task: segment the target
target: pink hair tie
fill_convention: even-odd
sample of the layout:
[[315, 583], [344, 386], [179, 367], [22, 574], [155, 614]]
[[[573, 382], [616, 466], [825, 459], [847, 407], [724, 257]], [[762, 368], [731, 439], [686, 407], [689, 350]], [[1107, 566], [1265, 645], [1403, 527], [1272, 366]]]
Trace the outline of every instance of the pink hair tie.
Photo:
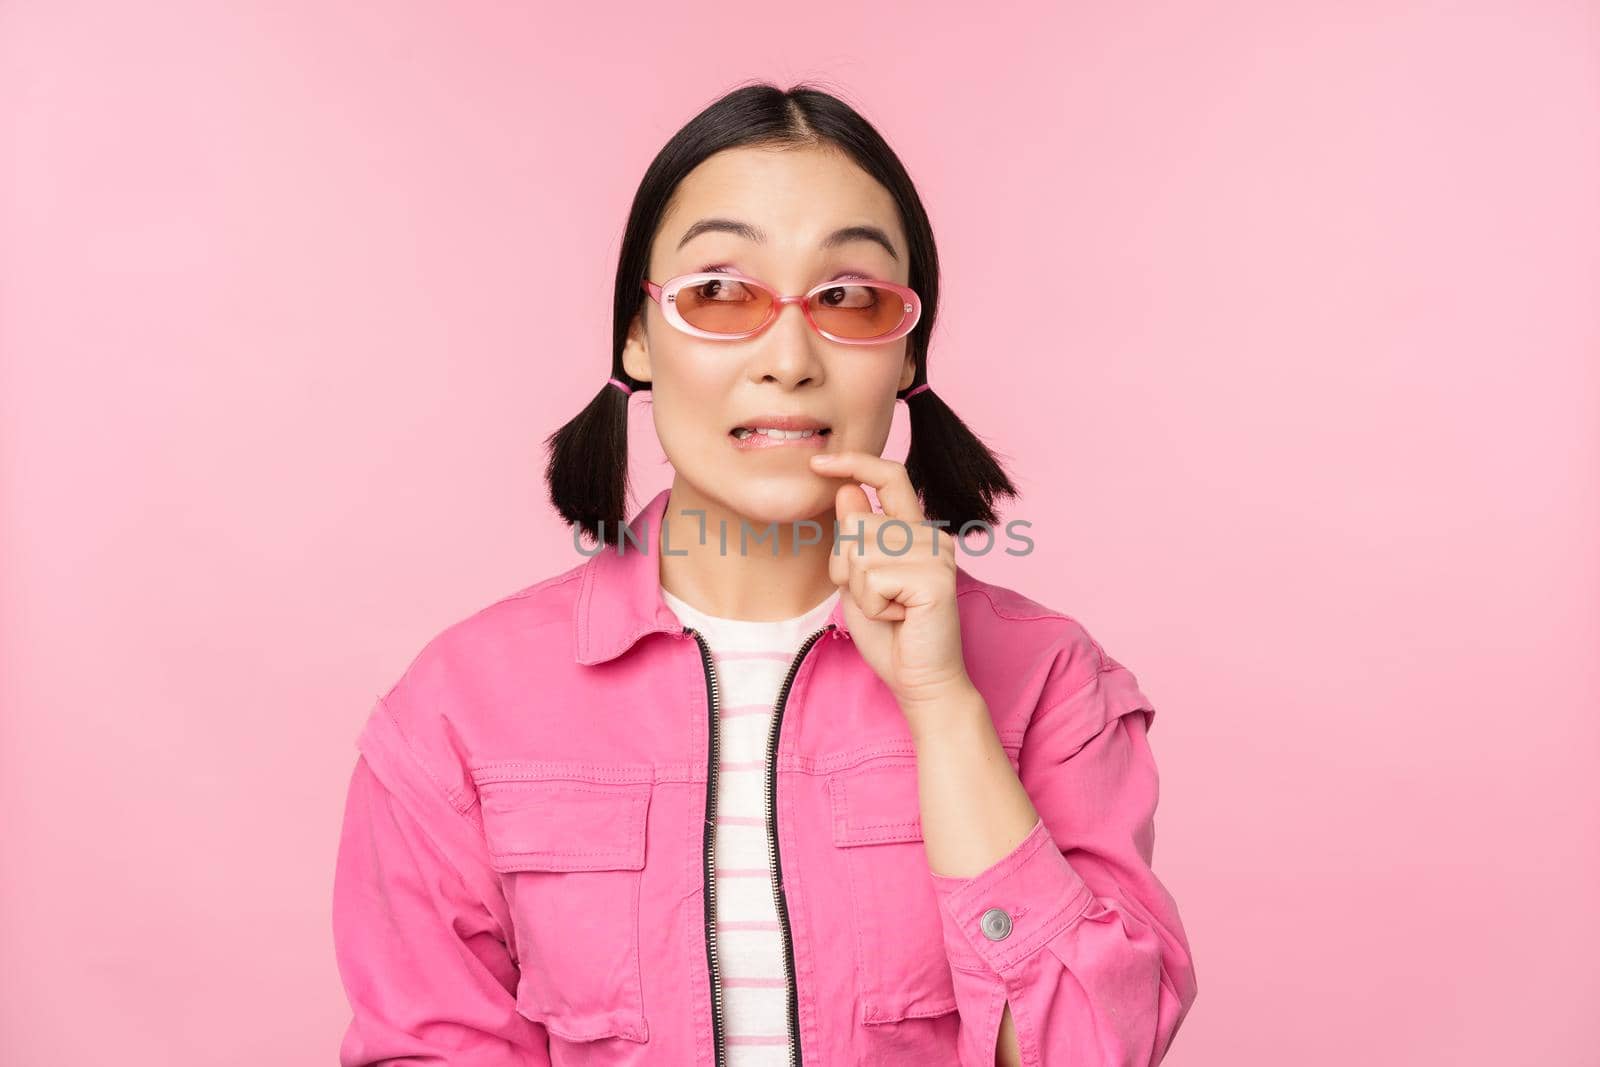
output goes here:
[[631, 395], [633, 388], [613, 377], [608, 379], [608, 383], [614, 385], [626, 395]]
[[930, 384], [926, 382], [913, 388], [907, 393], [903, 399], [908, 400], [913, 396], [920, 392], [931, 388]]

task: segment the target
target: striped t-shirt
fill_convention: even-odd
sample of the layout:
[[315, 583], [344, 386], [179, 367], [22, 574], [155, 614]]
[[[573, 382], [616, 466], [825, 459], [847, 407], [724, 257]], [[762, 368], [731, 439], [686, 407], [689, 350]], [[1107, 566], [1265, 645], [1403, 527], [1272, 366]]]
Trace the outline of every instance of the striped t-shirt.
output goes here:
[[841, 592], [837, 590], [807, 613], [790, 619], [758, 622], [708, 616], [663, 589], [664, 599], [680, 620], [703, 635], [711, 653], [720, 694], [719, 747], [714, 835], [716, 948], [723, 996], [725, 1040], [729, 1067], [781, 1067], [789, 1062], [789, 1033], [784, 956], [766, 833], [765, 769], [777, 698], [796, 654], [809, 635], [824, 626]]

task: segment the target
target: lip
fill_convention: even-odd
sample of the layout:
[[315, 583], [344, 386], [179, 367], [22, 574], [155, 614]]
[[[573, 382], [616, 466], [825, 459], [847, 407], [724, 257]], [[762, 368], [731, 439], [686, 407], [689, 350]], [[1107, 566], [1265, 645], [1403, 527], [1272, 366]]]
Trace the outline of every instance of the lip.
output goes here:
[[752, 416], [730, 427], [730, 433], [739, 427], [756, 427], [786, 430], [818, 430], [826, 428], [827, 424], [806, 416], [771, 414], [761, 414]]
[[733, 430], [740, 426], [744, 426], [783, 430], [821, 430], [829, 428], [818, 420], [804, 416], [770, 414], [753, 416], [749, 421], [740, 423], [729, 431], [727, 436], [734, 448], [747, 451], [777, 449], [826, 450], [832, 434], [814, 433], [810, 437], [789, 439], [774, 439], [761, 434], [754, 433], [742, 440], [734, 436]]

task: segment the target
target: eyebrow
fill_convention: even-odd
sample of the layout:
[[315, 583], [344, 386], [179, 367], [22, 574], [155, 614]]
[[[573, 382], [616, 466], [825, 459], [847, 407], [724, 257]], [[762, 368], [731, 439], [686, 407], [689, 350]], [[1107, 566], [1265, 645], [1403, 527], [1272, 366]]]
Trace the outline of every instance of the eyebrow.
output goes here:
[[[681, 249], [693, 238], [707, 232], [726, 232], [756, 243], [765, 243], [766, 235], [761, 229], [742, 221], [725, 218], [714, 217], [699, 220], [689, 227], [679, 241], [677, 248]], [[825, 250], [830, 250], [855, 241], [865, 240], [880, 244], [896, 261], [900, 258], [886, 232], [877, 226], [867, 225], [852, 225], [835, 230], [822, 240], [820, 247]]]

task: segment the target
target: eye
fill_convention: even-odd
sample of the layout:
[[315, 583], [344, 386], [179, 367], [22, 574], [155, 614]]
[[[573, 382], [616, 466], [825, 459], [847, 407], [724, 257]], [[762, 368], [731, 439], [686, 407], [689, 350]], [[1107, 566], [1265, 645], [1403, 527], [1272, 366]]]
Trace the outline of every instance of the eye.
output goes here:
[[[737, 302], [751, 299], [752, 295], [747, 286], [735, 281], [708, 280], [691, 287], [696, 298], [704, 302]], [[698, 268], [694, 273], [735, 273], [735, 268], [729, 263], [711, 263]]]
[[815, 299], [822, 307], [846, 309], [864, 309], [876, 306], [879, 298], [878, 290], [874, 286], [864, 285], [842, 285], [828, 288], [817, 293]]
[[705, 302], [737, 302], [751, 299], [752, 295], [748, 287], [737, 281], [708, 280], [693, 286], [696, 297]]

